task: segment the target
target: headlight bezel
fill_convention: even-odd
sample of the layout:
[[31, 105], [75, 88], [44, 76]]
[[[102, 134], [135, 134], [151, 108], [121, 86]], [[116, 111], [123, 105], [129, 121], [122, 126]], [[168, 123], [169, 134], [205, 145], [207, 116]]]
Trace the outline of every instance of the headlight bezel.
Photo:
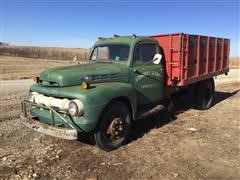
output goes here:
[[26, 100], [32, 103], [36, 102], [35, 101], [35, 97], [33, 93], [31, 92], [29, 92], [26, 97]]
[[[80, 100], [76, 99], [75, 100], [71, 100], [68, 105], [68, 113], [73, 116], [78, 116], [78, 117], [82, 115], [84, 110], [84, 106], [82, 102]], [[72, 112], [71, 111], [70, 106], [72, 106], [71, 108], [75, 107], [74, 108], [76, 109]]]

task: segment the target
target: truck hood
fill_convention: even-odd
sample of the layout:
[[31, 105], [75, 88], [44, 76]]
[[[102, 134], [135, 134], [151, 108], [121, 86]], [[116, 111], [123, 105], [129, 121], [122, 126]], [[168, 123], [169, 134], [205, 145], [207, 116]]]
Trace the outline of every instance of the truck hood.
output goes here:
[[99, 63], [95, 62], [97, 63], [91, 63], [82, 65], [68, 66], [63, 67], [51, 68], [41, 73], [39, 78], [40, 82], [39, 83], [46, 86], [72, 86], [81, 84], [84, 79], [84, 78], [88, 77], [89, 82], [91, 83], [110, 82], [128, 82], [129, 80], [129, 72], [127, 67], [125, 64], [115, 63]]

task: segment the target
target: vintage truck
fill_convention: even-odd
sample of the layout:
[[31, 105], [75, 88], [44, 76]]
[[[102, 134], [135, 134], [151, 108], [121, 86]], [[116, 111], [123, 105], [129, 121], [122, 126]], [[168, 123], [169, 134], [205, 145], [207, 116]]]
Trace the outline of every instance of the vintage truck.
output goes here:
[[103, 150], [108, 151], [118, 148], [125, 142], [128, 137], [131, 130], [132, 121], [144, 118], [150, 114], [157, 111], [171, 108], [173, 95], [180, 92], [187, 92], [194, 103], [194, 107], [202, 110], [210, 108], [213, 99], [214, 89], [214, 81], [213, 77], [223, 73], [227, 74], [229, 70], [229, 62], [230, 40], [228, 39], [188, 34], [184, 33], [174, 33], [149, 36], [123, 36], [115, 35], [109, 38], [99, 38], [90, 50], [88, 58], [88, 63], [63, 67], [52, 68], [42, 72], [39, 77], [34, 78], [35, 83], [31, 87], [26, 99], [21, 103], [22, 107], [21, 119], [29, 127], [39, 132], [49, 135], [70, 140], [77, 140], [80, 133], [92, 134], [97, 145]]

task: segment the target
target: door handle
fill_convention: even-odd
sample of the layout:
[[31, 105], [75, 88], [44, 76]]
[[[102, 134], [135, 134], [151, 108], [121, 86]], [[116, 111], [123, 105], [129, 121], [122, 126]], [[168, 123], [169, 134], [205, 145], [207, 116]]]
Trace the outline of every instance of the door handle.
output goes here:
[[163, 74], [164, 70], [164, 69], [161, 68], [160, 70], [160, 74]]

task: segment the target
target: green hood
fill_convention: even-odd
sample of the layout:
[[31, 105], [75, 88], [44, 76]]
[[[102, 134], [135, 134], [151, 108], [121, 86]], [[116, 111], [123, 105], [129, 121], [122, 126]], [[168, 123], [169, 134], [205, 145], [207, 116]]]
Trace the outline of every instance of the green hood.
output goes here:
[[70, 66], [51, 68], [47, 70], [42, 72], [40, 75], [40, 84], [48, 86], [72, 86], [81, 84], [84, 79], [86, 76], [90, 77], [90, 83], [107, 82], [128, 82], [129, 78], [129, 74], [127, 66], [125, 64], [115, 63], [89, 63], [89, 64]]

